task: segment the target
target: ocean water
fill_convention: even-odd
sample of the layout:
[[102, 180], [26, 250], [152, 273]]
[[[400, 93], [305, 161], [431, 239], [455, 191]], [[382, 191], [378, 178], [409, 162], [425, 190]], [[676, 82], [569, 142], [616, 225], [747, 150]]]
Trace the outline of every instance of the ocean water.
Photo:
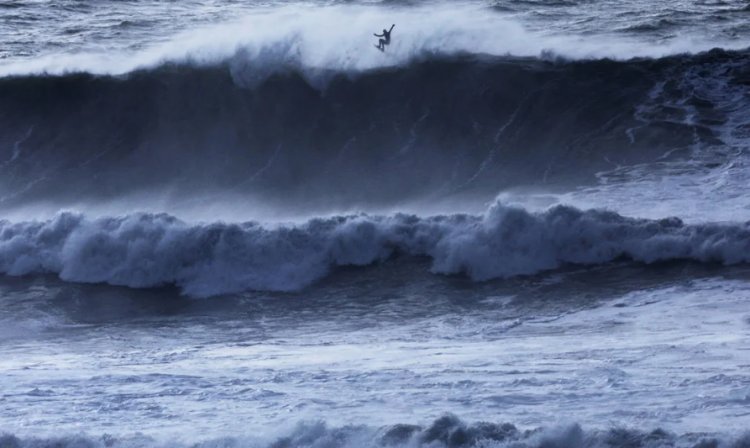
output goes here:
[[[5, 0], [0, 3], [0, 448], [190, 447], [560, 447], [749, 447], [750, 439], [750, 171], [750, 9], [745, 1], [473, 1]], [[391, 45], [381, 53], [372, 34], [395, 23]]]

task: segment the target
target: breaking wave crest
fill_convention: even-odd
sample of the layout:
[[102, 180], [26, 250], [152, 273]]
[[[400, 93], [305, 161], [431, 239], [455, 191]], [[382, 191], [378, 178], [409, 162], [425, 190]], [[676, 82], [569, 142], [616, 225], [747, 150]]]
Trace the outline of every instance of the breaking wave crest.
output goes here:
[[496, 202], [483, 216], [460, 214], [428, 217], [400, 214], [385, 216], [356, 215], [314, 219], [300, 224], [269, 226], [254, 222], [189, 224], [166, 214], [139, 214], [91, 219], [81, 214], [62, 213], [47, 221], [0, 222], [0, 271], [10, 275], [53, 273], [65, 281], [114, 284], [142, 288], [176, 284], [187, 296], [202, 297], [252, 290], [287, 291], [303, 289], [341, 266], [363, 266], [387, 261], [394, 256], [428, 257], [432, 259], [431, 271], [437, 274], [461, 274], [478, 281], [537, 273], [570, 264], [594, 265], [622, 258], [647, 263], [676, 260], [731, 264], [750, 262], [750, 224], [686, 224], [676, 218], [651, 220], [623, 217], [613, 212], [557, 206], [539, 214]]
[[271, 439], [229, 437], [190, 443], [157, 441], [145, 436], [119, 438], [108, 435], [96, 438], [81, 435], [77, 436], [42, 438], [23, 438], [8, 434], [0, 436], [0, 445], [4, 448], [142, 448], [161, 447], [234, 448], [244, 447], [295, 448], [399, 447], [464, 448], [482, 447], [533, 448], [568, 448], [572, 447], [591, 448], [599, 447], [618, 448], [646, 447], [651, 448], [673, 447], [698, 448], [747, 448], [750, 444], [750, 434], [735, 436], [721, 436], [712, 434], [690, 433], [679, 435], [659, 429], [647, 430], [616, 428], [605, 430], [585, 430], [577, 424], [546, 429], [522, 430], [509, 423], [500, 424], [484, 422], [466, 423], [451, 415], [445, 415], [426, 427], [409, 424], [399, 424], [381, 427], [359, 425], [332, 427], [323, 422], [301, 423], [287, 433]]
[[[190, 29], [136, 50], [103, 51], [99, 46], [87, 50], [36, 56], [32, 59], [20, 59], [0, 64], [0, 76], [36, 73], [61, 74], [82, 72], [119, 75], [143, 68], [153, 68], [164, 63], [210, 65], [229, 59], [239, 49], [250, 58], [264, 65], [289, 63], [301, 68], [343, 71], [356, 71], [404, 65], [426, 55], [450, 55], [461, 53], [526, 56], [536, 57], [547, 51], [571, 58], [605, 58], [660, 57], [683, 53], [696, 53], [716, 47], [735, 49], [747, 47], [742, 39], [725, 39], [691, 36], [654, 41], [631, 39], [614, 36], [578, 36], [529, 30], [518, 18], [479, 4], [460, 2], [434, 2], [423, 5], [357, 5], [275, 4], [246, 11], [236, 20]], [[374, 50], [372, 33], [391, 23], [397, 24], [393, 42], [385, 54]]]

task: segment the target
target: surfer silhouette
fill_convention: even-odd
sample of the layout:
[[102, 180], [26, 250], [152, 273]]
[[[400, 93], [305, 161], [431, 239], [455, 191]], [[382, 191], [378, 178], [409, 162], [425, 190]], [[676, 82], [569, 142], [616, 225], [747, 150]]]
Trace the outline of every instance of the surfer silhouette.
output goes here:
[[391, 33], [396, 24], [392, 24], [391, 28], [388, 30], [383, 29], [382, 34], [374, 34], [375, 37], [380, 37], [378, 44], [374, 46], [384, 53], [385, 46], [390, 44], [391, 37]]

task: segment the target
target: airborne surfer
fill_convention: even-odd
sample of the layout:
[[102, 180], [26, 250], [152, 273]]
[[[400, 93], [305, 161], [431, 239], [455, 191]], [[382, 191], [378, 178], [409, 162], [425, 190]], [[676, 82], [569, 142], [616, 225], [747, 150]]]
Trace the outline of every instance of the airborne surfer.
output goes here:
[[383, 29], [382, 34], [378, 35], [379, 34], [374, 34], [375, 37], [380, 37], [378, 44], [374, 46], [381, 51], [385, 51], [385, 46], [390, 44], [390, 40], [391, 40], [390, 36], [392, 31], [396, 24], [392, 24], [391, 28], [388, 30]]

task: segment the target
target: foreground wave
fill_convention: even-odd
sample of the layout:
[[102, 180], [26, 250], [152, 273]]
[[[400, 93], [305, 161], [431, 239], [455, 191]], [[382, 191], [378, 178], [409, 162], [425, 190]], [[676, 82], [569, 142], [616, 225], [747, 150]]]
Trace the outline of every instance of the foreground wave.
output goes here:
[[432, 258], [432, 272], [440, 274], [463, 274], [478, 281], [535, 273], [569, 264], [593, 265], [623, 258], [646, 263], [673, 260], [686, 260], [732, 264], [750, 262], [750, 224], [686, 224], [676, 218], [653, 220], [627, 218], [610, 211], [594, 210], [583, 211], [567, 206], [557, 206], [539, 214], [496, 202], [483, 216], [461, 214], [429, 217], [400, 214], [385, 216], [356, 215], [314, 219], [299, 225], [265, 226], [255, 222], [237, 224], [217, 223], [192, 225], [165, 214], [139, 214], [91, 219], [81, 214], [62, 213], [47, 221], [19, 222], [0, 221], [0, 272], [12, 275], [53, 272], [65, 281], [103, 283], [142, 288], [176, 284], [187, 296], [202, 297], [252, 290], [289, 291], [304, 288], [341, 266], [362, 266], [386, 261], [394, 255]]
[[451, 415], [445, 415], [426, 427], [408, 424], [400, 424], [381, 427], [359, 426], [329, 427], [323, 422], [300, 424], [288, 433], [270, 441], [254, 438], [240, 438], [230, 437], [193, 443], [156, 441], [145, 436], [118, 438], [107, 435], [97, 438], [82, 436], [43, 438], [20, 438], [10, 434], [0, 435], [0, 445], [4, 448], [41, 448], [158, 447], [180, 447], [185, 446], [213, 448], [259, 447], [279, 448], [414, 447], [451, 448], [466, 447], [551, 448], [591, 447], [630, 448], [640, 447], [743, 448], [750, 447], [750, 434], [727, 436], [697, 433], [675, 434], [659, 429], [648, 431], [618, 428], [614, 429], [586, 431], [576, 424], [549, 429], [520, 430], [510, 423], [499, 424], [483, 422], [468, 424]]

